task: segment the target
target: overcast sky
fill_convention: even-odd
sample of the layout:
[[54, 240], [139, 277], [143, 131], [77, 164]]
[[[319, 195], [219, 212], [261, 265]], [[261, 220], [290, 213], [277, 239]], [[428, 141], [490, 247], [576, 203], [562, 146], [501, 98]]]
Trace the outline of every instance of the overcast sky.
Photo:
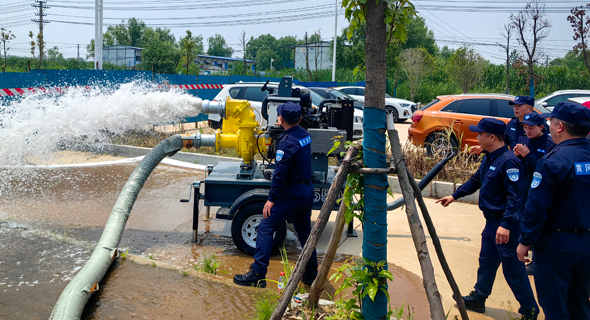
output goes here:
[[[278, 38], [289, 34], [301, 39], [306, 32], [312, 33], [321, 29], [322, 39], [329, 40], [333, 39], [335, 24], [335, 0], [198, 0], [194, 1], [178, 0], [104, 0], [104, 32], [107, 26], [134, 17], [153, 27], [169, 27], [178, 39], [190, 30], [195, 34], [201, 34], [207, 50], [207, 38], [217, 33], [221, 34], [235, 50], [234, 57], [240, 56], [239, 38], [242, 31], [246, 32], [247, 39], [268, 33]], [[473, 44], [475, 50], [493, 63], [502, 63], [506, 52], [495, 43], [506, 44], [501, 35], [504, 25], [509, 22], [510, 13], [516, 13], [524, 7], [527, 1], [521, 0], [474, 1], [458, 0], [447, 0], [429, 1], [413, 1], [420, 16], [425, 18], [427, 26], [434, 32], [437, 45], [442, 48], [445, 44], [454, 49], [464, 44]], [[45, 26], [44, 35], [49, 48], [57, 45], [66, 58], [76, 57], [80, 46], [80, 56], [85, 58], [87, 45], [94, 36], [94, 0], [48, 0], [45, 20], [52, 21]], [[18, 37], [9, 44], [11, 55], [30, 56], [28, 32], [38, 33], [38, 26], [30, 20], [36, 18], [37, 9], [31, 6], [36, 1], [0, 0], [0, 26], [12, 31]], [[572, 28], [566, 20], [571, 8], [587, 3], [583, 1], [545, 0], [548, 18], [553, 26], [547, 39], [542, 45], [550, 60], [564, 55], [574, 45]], [[341, 9], [338, 18], [338, 34], [348, 24]], [[521, 49], [514, 38], [510, 44], [511, 48]]]

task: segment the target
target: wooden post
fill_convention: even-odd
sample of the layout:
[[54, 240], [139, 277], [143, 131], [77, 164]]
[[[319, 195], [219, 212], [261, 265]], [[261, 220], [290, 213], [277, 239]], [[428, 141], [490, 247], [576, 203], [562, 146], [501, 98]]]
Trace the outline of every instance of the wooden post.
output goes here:
[[351, 163], [358, 153], [358, 149], [353, 146], [348, 149], [346, 156], [341, 164], [341, 169], [336, 175], [333, 181], [315, 224], [312, 229], [309, 237], [297, 261], [295, 268], [277, 305], [271, 316], [270, 320], [280, 320], [291, 300], [308, 262], [316, 246], [320, 236], [325, 227], [341, 189], [346, 179]]
[[333, 263], [345, 224], [346, 220], [345, 216], [347, 207], [343, 200], [339, 208], [336, 219], [334, 228], [328, 245], [318, 274], [311, 287], [308, 300], [309, 302], [309, 306], [316, 306], [319, 300], [321, 292], [326, 281], [331, 267]]
[[423, 198], [419, 187], [410, 171], [406, 168], [408, 177], [413, 190], [421, 210], [425, 222], [430, 235], [438, 257], [447, 279], [451, 287], [461, 315], [462, 320], [469, 320], [468, 315], [465, 307], [464, 300], [463, 300], [457, 284], [451, 271], [443, 251], [441, 243]]
[[431, 318], [434, 320], [446, 320], [440, 293], [437, 287], [434, 275], [434, 271], [428, 251], [424, 231], [420, 221], [415, 202], [414, 193], [410, 184], [402, 152], [398, 134], [395, 129], [392, 114], [387, 114], [387, 123], [388, 133], [391, 145], [392, 157], [390, 166], [396, 165], [400, 186], [405, 200], [406, 208], [406, 213], [410, 227], [412, 238], [415, 246], [423, 277], [423, 282], [429, 303]]

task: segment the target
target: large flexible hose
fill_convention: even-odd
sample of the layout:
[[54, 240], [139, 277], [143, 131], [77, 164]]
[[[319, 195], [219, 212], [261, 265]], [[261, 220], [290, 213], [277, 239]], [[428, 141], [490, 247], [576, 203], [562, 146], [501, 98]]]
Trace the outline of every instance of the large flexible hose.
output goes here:
[[167, 156], [172, 156], [183, 147], [183, 141], [181, 135], [176, 135], [163, 140], [143, 158], [131, 175], [120, 194], [115, 204], [99, 241], [89, 260], [63, 291], [52, 312], [50, 319], [80, 319], [83, 310], [92, 293], [98, 289], [98, 284], [106, 273], [116, 255], [117, 249], [128, 218], [139, 193], [148, 177], [158, 164]]

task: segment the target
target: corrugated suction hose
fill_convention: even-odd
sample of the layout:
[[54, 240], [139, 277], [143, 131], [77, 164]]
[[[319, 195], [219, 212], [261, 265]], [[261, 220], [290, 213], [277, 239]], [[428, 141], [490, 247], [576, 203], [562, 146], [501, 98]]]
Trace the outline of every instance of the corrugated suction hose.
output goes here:
[[116, 202], [99, 241], [89, 260], [63, 291], [52, 312], [50, 319], [80, 319], [83, 310], [92, 293], [98, 289], [98, 285], [110, 266], [116, 255], [119, 243], [131, 210], [143, 185], [156, 166], [167, 156], [172, 156], [183, 147], [183, 141], [181, 135], [175, 135], [162, 141], [146, 155], [133, 172], [121, 192]]

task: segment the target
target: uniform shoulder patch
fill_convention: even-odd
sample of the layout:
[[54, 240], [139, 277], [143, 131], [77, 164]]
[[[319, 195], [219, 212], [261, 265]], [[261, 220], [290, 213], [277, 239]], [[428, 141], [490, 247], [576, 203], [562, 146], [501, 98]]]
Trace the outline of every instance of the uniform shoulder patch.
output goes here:
[[508, 177], [511, 181], [516, 182], [519, 180], [519, 169], [515, 168], [511, 168], [506, 171]]
[[534, 172], [533, 177], [531, 184], [531, 188], [533, 189], [539, 186], [542, 180], [542, 175], [538, 172]]
[[574, 162], [575, 167], [575, 171], [576, 175], [590, 175], [590, 162]]
[[284, 151], [280, 150], [279, 149], [276, 153], [276, 158], [275, 156], [276, 161], [281, 161], [284, 155]]
[[299, 140], [298, 141], [301, 147], [303, 147], [311, 143], [312, 141], [310, 136], [307, 136]]

